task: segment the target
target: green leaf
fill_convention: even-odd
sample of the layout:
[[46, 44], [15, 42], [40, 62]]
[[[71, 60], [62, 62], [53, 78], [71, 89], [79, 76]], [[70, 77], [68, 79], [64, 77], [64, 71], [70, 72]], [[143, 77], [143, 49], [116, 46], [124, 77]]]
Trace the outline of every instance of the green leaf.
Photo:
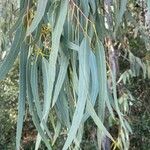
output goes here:
[[44, 15], [48, 0], [38, 0], [37, 5], [37, 10], [33, 20], [28, 30], [27, 31], [27, 37], [29, 35], [35, 30], [42, 19], [42, 18]]
[[[112, 85], [113, 93], [114, 101], [115, 109], [118, 115], [121, 126], [121, 128], [123, 128], [125, 134], [128, 136], [128, 134], [126, 134], [127, 132], [126, 133], [127, 129], [126, 127], [123, 118], [124, 120], [123, 115], [120, 110], [118, 102], [117, 94], [116, 83], [116, 75], [112, 72], [111, 71], [112, 81]], [[123, 142], [125, 147], [127, 146], [125, 144], [127, 143], [125, 141], [121, 141]]]
[[[42, 72], [43, 78], [44, 94], [44, 98], [43, 109], [41, 121], [43, 120], [46, 124], [48, 116], [49, 109], [50, 110], [51, 99], [50, 97], [52, 96], [50, 95], [51, 93], [49, 92], [50, 86], [49, 78], [50, 80], [49, 72], [50, 68], [49, 70], [49, 63], [43, 56], [42, 58]], [[39, 148], [41, 141], [41, 136], [38, 134], [36, 142], [35, 149], [36, 150]], [[43, 129], [43, 126], [42, 127]]]
[[20, 49], [21, 49], [20, 58], [20, 62], [19, 71], [20, 69], [19, 76], [19, 92], [18, 109], [17, 125], [16, 136], [16, 150], [20, 150], [20, 143], [22, 131], [23, 126], [23, 122], [25, 113], [25, 108], [26, 92], [26, 66], [28, 54], [28, 50], [29, 46], [27, 44], [23, 43]]
[[[96, 58], [93, 52], [91, 51], [93, 50], [90, 50], [89, 61], [90, 63], [89, 64], [91, 77], [90, 84], [91, 89], [90, 90], [90, 99], [93, 106], [94, 106], [97, 99], [98, 94], [99, 90], [99, 84], [97, 83], [100, 83], [96, 81], [98, 81], [97, 66], [96, 62]], [[88, 119], [89, 115], [87, 111], [84, 115], [84, 116], [82, 120], [82, 122], [84, 122]]]
[[[105, 111], [106, 105], [106, 101], [108, 97], [107, 92], [107, 77], [106, 66], [105, 53], [103, 45], [100, 41], [97, 41], [96, 48], [95, 47], [96, 55], [96, 59], [98, 71], [98, 75], [99, 89], [98, 107], [98, 116], [99, 116], [102, 123], [104, 122]], [[103, 131], [99, 130], [98, 129], [97, 135], [98, 139], [98, 144], [100, 150], [101, 148], [101, 144], [103, 136]]]
[[36, 62], [33, 62], [31, 65], [31, 78], [30, 76], [31, 80], [31, 88], [33, 95], [33, 97], [37, 111], [38, 115], [41, 120], [42, 117], [42, 111], [41, 104], [39, 99], [38, 86], [38, 77], [37, 70], [37, 66]]
[[96, 81], [98, 81], [98, 72], [97, 68], [98, 70], [96, 62], [96, 58], [93, 52], [92, 51], [91, 49], [89, 57], [89, 60], [90, 64], [89, 62], [91, 77], [91, 91], [90, 96], [92, 101], [91, 101], [94, 106], [98, 95], [99, 89], [99, 84], [97, 83], [100, 83]]
[[[37, 62], [33, 62], [31, 65], [31, 89], [33, 94], [33, 98], [35, 105], [36, 110], [41, 123], [40, 124], [42, 129], [45, 130], [50, 139], [52, 139], [51, 133], [50, 132], [45, 121], [45, 120], [42, 119], [43, 116], [41, 104], [39, 98], [38, 84], [38, 80], [37, 67]], [[41, 138], [40, 134], [38, 134], [36, 142], [36, 146], [37, 144], [39, 147], [41, 139]]]
[[70, 124], [69, 111], [69, 107], [68, 103], [67, 98], [63, 90], [61, 90], [57, 101], [56, 104], [56, 112], [58, 116], [62, 123], [63, 124], [68, 128], [70, 128]]
[[50, 68], [49, 67], [49, 63], [43, 56], [42, 61], [42, 71], [43, 77], [44, 91], [44, 98], [43, 111], [43, 115], [47, 114], [48, 116], [48, 110], [50, 109], [51, 99], [51, 93], [49, 92], [50, 88], [50, 81], [49, 81], [51, 77], [50, 76], [50, 72], [49, 74]]
[[2, 80], [6, 75], [9, 71], [13, 65], [13, 64], [17, 57], [20, 50], [20, 47], [24, 39], [25, 35], [25, 30], [23, 26], [22, 26], [18, 28], [16, 32], [14, 40], [10, 50], [7, 56], [4, 60], [2, 64], [0, 66], [0, 80]]
[[30, 114], [32, 115], [32, 119], [35, 126], [38, 132], [42, 138], [42, 139], [47, 147], [49, 149], [47, 150], [51, 150], [51, 146], [50, 145], [48, 136], [46, 135], [40, 125], [40, 121], [36, 110], [34, 104], [34, 102], [32, 92], [30, 78], [31, 70], [30, 66], [31, 68], [31, 61], [30, 59], [32, 58], [29, 58], [27, 65], [27, 72], [26, 70], [27, 81], [26, 86], [27, 84], [27, 92], [29, 107]]
[[68, 66], [69, 61], [68, 60], [62, 51], [61, 50], [61, 54], [60, 58], [61, 56], [60, 61], [60, 68], [57, 80], [55, 86], [54, 90], [54, 94], [52, 104], [52, 108], [54, 106], [56, 102], [58, 97], [64, 81], [65, 79], [66, 74]]
[[49, 60], [48, 64], [45, 59], [44, 62], [45, 70], [43, 76], [45, 76], [44, 79], [46, 82], [44, 80], [45, 85], [48, 86], [48, 87], [43, 90], [48, 92], [45, 94], [47, 98], [46, 99], [48, 100], [44, 100], [43, 114], [43, 118], [45, 121], [46, 123], [48, 115], [50, 108], [51, 101], [52, 97], [52, 95], [54, 84], [56, 72], [56, 64], [58, 53], [59, 45], [60, 41], [60, 37], [62, 33], [63, 28], [63, 24], [64, 24], [67, 13], [68, 4], [68, 0], [64, 0], [66, 1], [61, 1], [59, 13], [55, 28], [54, 29], [52, 36], [52, 48], [49, 59]]
[[69, 146], [70, 146], [72, 142], [75, 138], [77, 131], [80, 125], [81, 121], [82, 120], [84, 111], [87, 98], [88, 90], [88, 84], [87, 84], [89, 79], [88, 74], [88, 57], [87, 46], [88, 44], [86, 39], [83, 39], [83, 40], [80, 47], [79, 56], [79, 77], [78, 94], [78, 100], [76, 106], [75, 112], [74, 113], [71, 127], [69, 131], [67, 139], [64, 145], [63, 150], [67, 150]]
[[99, 93], [98, 108], [99, 116], [103, 123], [104, 119], [105, 108], [105, 104], [107, 97], [107, 82], [106, 67], [105, 53], [104, 48], [101, 42], [99, 41], [98, 40], [96, 47], [95, 52], [96, 50], [96, 59], [98, 71], [98, 75], [99, 89]]
[[87, 101], [87, 110], [90, 115], [94, 121], [100, 131], [101, 131], [107, 136], [114, 142], [114, 139], [113, 138], [107, 130], [103, 124], [103, 123], [97, 115], [90, 101], [88, 99]]
[[79, 50], [79, 46], [72, 42], [71, 42], [68, 40], [63, 36], [61, 38], [61, 42], [67, 46], [65, 47], [69, 47], [67, 48], [77, 51]]
[[[73, 71], [72, 76], [73, 80], [72, 78], [73, 82], [72, 80], [73, 84], [72, 86], [73, 86], [74, 94], [75, 96], [75, 92], [76, 94], [78, 90], [78, 86], [79, 82], [78, 84], [78, 79], [77, 70], [78, 72], [77, 65], [77, 61], [75, 60], [79, 59], [77, 57], [77, 53], [75, 52], [73, 52], [73, 55], [71, 61], [72, 61], [72, 65]], [[78, 52], [80, 49], [79, 47]]]

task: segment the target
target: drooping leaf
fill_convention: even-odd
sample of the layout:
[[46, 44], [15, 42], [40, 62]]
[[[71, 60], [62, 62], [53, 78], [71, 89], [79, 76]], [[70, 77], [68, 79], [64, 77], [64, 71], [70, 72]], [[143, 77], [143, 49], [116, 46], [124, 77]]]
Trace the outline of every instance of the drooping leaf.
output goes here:
[[63, 150], [67, 150], [70, 145], [75, 138], [76, 134], [81, 122], [83, 115], [87, 98], [88, 90], [88, 84], [87, 84], [89, 79], [88, 74], [88, 54], [87, 47], [88, 43], [86, 39], [83, 39], [83, 40], [80, 47], [79, 56], [79, 77], [78, 94], [78, 100], [77, 102], [75, 111], [73, 117], [72, 124], [69, 131], [67, 139], [64, 145]]
[[25, 28], [22, 26], [20, 26], [17, 30], [15, 36], [15, 37], [10, 50], [8, 54], [0, 66], [0, 80], [4, 78], [9, 71], [13, 65], [13, 64], [17, 57], [20, 50], [20, 47], [23, 42], [23, 41], [25, 37]]
[[61, 52], [60, 67], [60, 68], [57, 80], [55, 86], [53, 99], [52, 106], [52, 108], [55, 104], [59, 95], [61, 89], [65, 78], [68, 66], [68, 61], [63, 52]]
[[[46, 119], [43, 118], [48, 118], [48, 112], [47, 112], [50, 108], [51, 101], [50, 96], [49, 90], [50, 86], [49, 77], [50, 79], [49, 72], [50, 69], [49, 68], [49, 63], [43, 56], [42, 61], [42, 68], [43, 82], [44, 96], [44, 100], [42, 112], [42, 116], [41, 121], [44, 120], [42, 121], [46, 122]], [[41, 141], [42, 138], [39, 133], [36, 140], [35, 150], [37, 150], [39, 148]], [[47, 114], [47, 116], [43, 116], [46, 114]]]
[[37, 5], [37, 10], [33, 20], [28, 30], [27, 31], [27, 36], [31, 34], [36, 28], [42, 19], [42, 18], [44, 15], [48, 0], [38, 0]]
[[70, 124], [69, 111], [69, 107], [68, 103], [67, 98], [63, 90], [61, 90], [57, 101], [56, 102], [56, 109], [57, 107], [56, 112], [58, 115], [58, 116], [60, 119], [63, 125], [64, 125], [68, 128], [70, 128]]
[[27, 84], [27, 92], [29, 107], [30, 113], [32, 116], [33, 121], [36, 128], [38, 132], [42, 138], [44, 142], [48, 149], [49, 150], [51, 150], [51, 146], [49, 140], [48, 140], [49, 138], [48, 137], [44, 132], [40, 125], [40, 120], [38, 116], [37, 111], [35, 108], [34, 103], [33, 96], [31, 88], [30, 77], [31, 70], [30, 65], [31, 65], [30, 62], [31, 64], [31, 59], [29, 58], [27, 65], [27, 72], [26, 70], [27, 81], [26, 86]]
[[22, 132], [24, 118], [25, 112], [25, 108], [26, 92], [26, 68], [28, 53], [28, 45], [24, 42], [21, 47], [20, 50], [21, 48], [20, 59], [20, 64], [19, 71], [20, 69], [19, 76], [19, 92], [18, 109], [17, 125], [16, 136], [16, 150], [20, 150], [20, 144]]
[[41, 120], [42, 117], [42, 109], [41, 104], [39, 99], [38, 86], [38, 77], [37, 70], [37, 66], [36, 62], [33, 62], [31, 66], [31, 78], [30, 76], [31, 80], [31, 88], [33, 95], [33, 97], [37, 111], [38, 115]]
[[114, 141], [113, 137], [112, 137], [103, 124], [103, 123], [98, 116], [95, 111], [90, 101], [88, 99], [87, 104], [87, 110], [90, 115], [94, 121], [100, 131], [101, 131], [113, 141]]

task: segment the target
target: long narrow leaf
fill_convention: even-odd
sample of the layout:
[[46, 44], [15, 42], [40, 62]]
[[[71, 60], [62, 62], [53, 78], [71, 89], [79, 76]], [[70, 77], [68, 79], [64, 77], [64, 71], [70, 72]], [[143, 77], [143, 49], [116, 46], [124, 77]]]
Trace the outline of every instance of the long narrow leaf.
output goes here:
[[63, 150], [67, 150], [69, 146], [70, 146], [72, 142], [75, 138], [77, 131], [80, 125], [81, 121], [83, 117], [83, 113], [84, 111], [87, 98], [88, 90], [87, 84], [89, 79], [88, 78], [88, 68], [87, 70], [88, 63], [88, 59], [87, 44], [88, 44], [86, 39], [83, 39], [83, 40], [80, 47], [79, 56], [79, 78], [78, 95], [78, 99], [76, 107], [76, 109], [73, 116], [72, 125], [69, 131], [67, 139], [63, 148]]
[[42, 138], [44, 142], [48, 149], [49, 150], [51, 150], [51, 148], [48, 138], [45, 134], [42, 128], [41, 129], [39, 118], [34, 106], [33, 97], [31, 88], [30, 77], [30, 72], [31, 74], [30, 70], [31, 71], [30, 67], [31, 63], [30, 65], [30, 58], [28, 61], [26, 74], [27, 78], [27, 84], [26, 82], [27, 88], [27, 92], [29, 107], [30, 113], [31, 113], [34, 124], [38, 132]]
[[20, 143], [22, 131], [23, 126], [23, 122], [25, 113], [25, 108], [26, 92], [26, 67], [28, 52], [28, 48], [29, 48], [27, 44], [23, 43], [21, 47], [20, 60], [20, 64], [19, 71], [20, 69], [19, 76], [19, 92], [18, 109], [17, 125], [16, 136], [16, 149], [19, 150], [20, 150]]
[[16, 32], [14, 40], [8, 55], [7, 56], [4, 60], [2, 64], [0, 66], [0, 80], [4, 78], [9, 71], [13, 65], [13, 64], [17, 57], [20, 50], [20, 47], [23, 42], [25, 35], [25, 28], [22, 26], [18, 28]]
[[[107, 94], [107, 83], [106, 66], [105, 53], [104, 48], [101, 42], [99, 41], [98, 40], [96, 47], [96, 57], [98, 72], [99, 89], [98, 107], [98, 115], [100, 118], [103, 124], [104, 120], [105, 112], [105, 108], [106, 106], [105, 105], [107, 97], [108, 99]], [[100, 150], [101, 148], [101, 144], [103, 136], [103, 135], [102, 131], [98, 130], [98, 143]]]
[[63, 53], [62, 51], [61, 56], [60, 65], [60, 69], [57, 80], [55, 86], [53, 99], [52, 106], [52, 108], [55, 104], [59, 95], [61, 89], [65, 78], [68, 66], [68, 62], [69, 64], [68, 60]]
[[44, 15], [46, 7], [48, 0], [38, 0], [37, 5], [37, 10], [33, 20], [28, 30], [27, 31], [27, 36], [31, 34], [36, 28], [40, 22], [41, 20]]

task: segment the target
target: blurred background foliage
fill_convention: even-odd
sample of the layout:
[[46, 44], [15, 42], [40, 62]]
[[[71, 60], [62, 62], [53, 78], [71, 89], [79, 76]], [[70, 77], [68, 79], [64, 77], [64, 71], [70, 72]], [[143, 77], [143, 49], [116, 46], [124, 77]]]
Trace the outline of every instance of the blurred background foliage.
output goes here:
[[[149, 99], [150, 95], [150, 55], [149, 36], [150, 32], [149, 28], [150, 28], [145, 20], [147, 11], [145, 5], [142, 1], [130, 1], [128, 5], [128, 10], [125, 15], [124, 20], [126, 25], [121, 27], [118, 30], [120, 37], [118, 37], [117, 42], [114, 42], [114, 46], [118, 48], [118, 57], [120, 72], [120, 78], [117, 83], [123, 82], [125, 84], [124, 89], [126, 93], [121, 94], [119, 101], [123, 111], [128, 111], [128, 119], [134, 133], [130, 135], [130, 150], [146, 150], [150, 149], [150, 103]], [[0, 81], [0, 149], [6, 150], [13, 149], [15, 145], [15, 136], [16, 124], [17, 112], [18, 90], [18, 63], [17, 60], [11, 72], [7, 75], [6, 80]], [[18, 0], [5, 0], [7, 1], [0, 0], [0, 61], [2, 61], [11, 45], [13, 35], [9, 35], [8, 31], [9, 31], [16, 20], [18, 13]], [[22, 149], [26, 150], [33, 149], [33, 144], [35, 141], [36, 132], [30, 117], [26, 111], [26, 121], [24, 125], [23, 136], [23, 140]], [[85, 128], [83, 141], [81, 145], [83, 149], [88, 150], [94, 150], [97, 148], [95, 143], [96, 135], [96, 128], [94, 127], [93, 122], [89, 119], [87, 123]], [[64, 136], [62, 132], [62, 136], [57, 140], [57, 147], [53, 149], [57, 149], [62, 146], [62, 144], [64, 141]], [[116, 131], [114, 128], [117, 128], [116, 123], [113, 124], [110, 119], [110, 124], [112, 124], [112, 130], [111, 132], [114, 136]], [[40, 148], [44, 150], [44, 146]]]

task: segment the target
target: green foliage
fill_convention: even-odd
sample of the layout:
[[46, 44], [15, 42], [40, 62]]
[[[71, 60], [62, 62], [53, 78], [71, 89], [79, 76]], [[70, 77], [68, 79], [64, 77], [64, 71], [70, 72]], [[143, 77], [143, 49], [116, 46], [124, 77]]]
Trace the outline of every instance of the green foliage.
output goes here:
[[[105, 0], [100, 2], [98, 1], [84, 1], [80, 0], [76, 1], [70, 0], [44, 1], [40, 0], [34, 1], [24, 1], [20, 0], [20, 15], [17, 21], [8, 34], [14, 34], [14, 38], [8, 54], [0, 66], [0, 79], [4, 78], [12, 67], [18, 55], [19, 57], [19, 87], [18, 114], [16, 136], [16, 150], [20, 149], [21, 138], [25, 113], [28, 107], [30, 115], [38, 133], [34, 148], [39, 150], [42, 140], [48, 150], [55, 149], [57, 142], [63, 131], [66, 135], [62, 148], [63, 150], [72, 149], [80, 149], [84, 131], [84, 127], [89, 117], [96, 126], [97, 138], [95, 145], [98, 149], [104, 148], [107, 144], [107, 139], [111, 140], [110, 146], [114, 149], [129, 149], [129, 135], [132, 131], [128, 122], [127, 116], [130, 106], [128, 102], [132, 97], [131, 93], [126, 89], [125, 91], [124, 86], [131, 78], [140, 76], [142, 74], [145, 79], [150, 77], [149, 66], [149, 60], [141, 60], [140, 56], [136, 56], [130, 46], [135, 43], [131, 39], [135, 36], [141, 36], [145, 43], [145, 49], [148, 50], [148, 44], [144, 41], [148, 41], [147, 33], [143, 23], [136, 21], [137, 15], [134, 10], [132, 1], [123, 0], [119, 3], [117, 0], [112, 3]], [[119, 69], [117, 50], [128, 62], [128, 67], [124, 72]], [[115, 125], [117, 126], [117, 136], [112, 136], [108, 129]], [[129, 29], [131, 35], [127, 35]], [[135, 28], [139, 33], [135, 32]], [[24, 106], [27, 102], [27, 107]]]
[[[128, 85], [128, 86], [130, 90], [136, 98], [136, 100], [130, 100], [132, 103], [131, 111], [130, 113], [131, 125], [133, 130], [133, 134], [131, 136], [131, 148], [129, 149], [138, 149], [136, 148], [146, 150], [150, 148], [150, 140], [149, 136], [150, 124], [150, 112], [149, 107], [150, 103], [149, 101], [150, 85], [150, 81], [148, 80], [143, 80], [140, 78], [135, 78], [131, 80], [131, 84]], [[135, 85], [135, 81], [137, 83], [138, 80], [138, 84], [136, 84]], [[133, 85], [134, 84], [134, 87]]]
[[16, 63], [15, 65], [16, 67], [12, 69], [12, 70], [5, 79], [6, 80], [0, 81], [0, 118], [1, 125], [0, 126], [0, 145], [0, 149], [4, 149], [5, 150], [13, 148], [11, 147], [15, 148], [15, 137], [14, 132], [16, 131], [15, 127], [17, 118], [17, 104], [18, 86], [18, 68]]

